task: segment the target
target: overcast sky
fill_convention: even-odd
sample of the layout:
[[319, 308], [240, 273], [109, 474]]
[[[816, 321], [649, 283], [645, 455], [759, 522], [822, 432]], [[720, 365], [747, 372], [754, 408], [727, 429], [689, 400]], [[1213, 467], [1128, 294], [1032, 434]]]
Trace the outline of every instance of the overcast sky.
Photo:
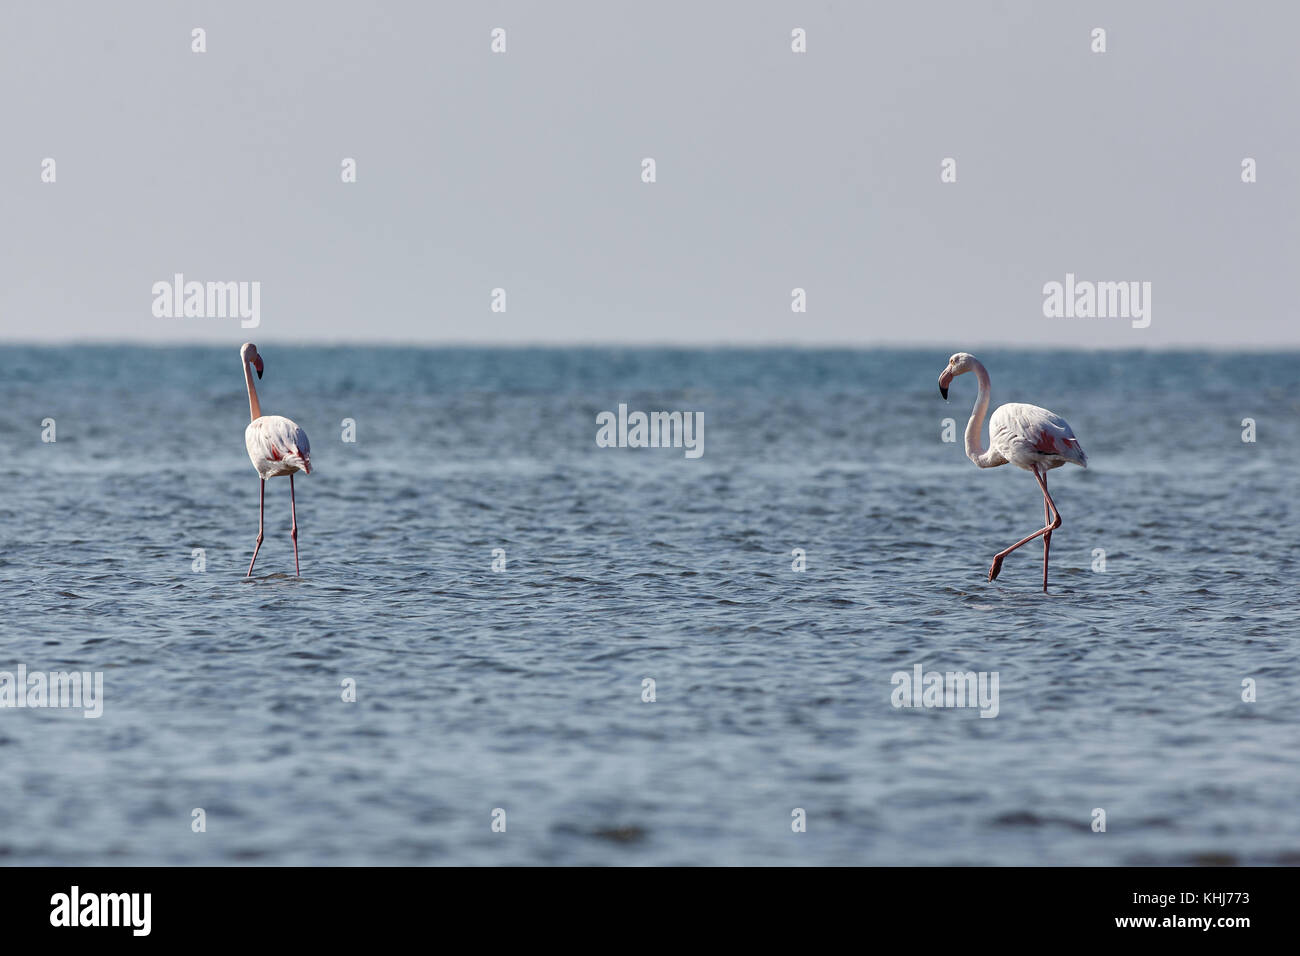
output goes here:
[[[1037, 345], [1116, 347], [1300, 345], [1295, 278], [1300, 257], [1300, 6], [1282, 3], [710, 2], [154, 2], [7, 3], [0, 17], [0, 339], [12, 341], [627, 343]], [[155, 318], [152, 285], [179, 272], [188, 280], [261, 282], [260, 327], [243, 330], [237, 318]], [[1071, 272], [1080, 280], [1151, 282], [1151, 326], [1138, 330], [1125, 318], [1045, 318], [1043, 285]], [[944, 157], [957, 160], [957, 183], [939, 182]], [[191, 53], [193, 27], [206, 29], [207, 53]], [[1107, 53], [1091, 52], [1093, 28], [1106, 28]], [[356, 158], [357, 183], [341, 182], [343, 158]], [[791, 52], [793, 28], [807, 30], [807, 53]], [[807, 313], [791, 312], [793, 288], [806, 289]], [[1258, 182], [1242, 183], [1243, 158], [1256, 159]], [[492, 28], [506, 30], [506, 53], [490, 51]], [[491, 312], [492, 289], [506, 289], [506, 312]], [[655, 159], [657, 182], [642, 182], [643, 158]], [[56, 182], [41, 182], [43, 159], [55, 159]]]

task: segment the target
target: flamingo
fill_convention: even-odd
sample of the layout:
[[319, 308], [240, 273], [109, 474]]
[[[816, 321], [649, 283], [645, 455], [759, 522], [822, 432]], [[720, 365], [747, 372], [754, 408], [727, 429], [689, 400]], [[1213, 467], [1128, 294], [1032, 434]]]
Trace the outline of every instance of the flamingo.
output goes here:
[[250, 458], [261, 479], [259, 509], [259, 530], [247, 577], [251, 577], [254, 563], [263, 540], [265, 481], [270, 477], [288, 475], [290, 480], [292, 525], [291, 529], [295, 558], [295, 574], [300, 575], [293, 476], [296, 471], [311, 472], [309, 439], [303, 429], [285, 416], [262, 416], [250, 368], [254, 368], [259, 379], [263, 376], [264, 364], [254, 343], [244, 343], [240, 350], [248, 394], [251, 421], [245, 432], [246, 447]]
[[989, 420], [990, 448], [987, 452], [981, 446], [981, 434], [990, 399], [990, 378], [985, 366], [971, 354], [960, 352], [953, 355], [939, 378], [940, 394], [947, 401], [949, 386], [954, 377], [973, 370], [978, 382], [978, 393], [965, 433], [966, 456], [979, 468], [990, 468], [1010, 463], [1033, 473], [1041, 489], [1044, 503], [1044, 527], [995, 555], [987, 577], [990, 582], [997, 578], [1006, 556], [1039, 536], [1043, 536], [1043, 592], [1047, 593], [1049, 552], [1052, 532], [1062, 526], [1061, 516], [1047, 488], [1046, 472], [1070, 462], [1086, 468], [1087, 458], [1068, 423], [1061, 417], [1041, 407], [1019, 403], [1004, 404], [995, 410]]

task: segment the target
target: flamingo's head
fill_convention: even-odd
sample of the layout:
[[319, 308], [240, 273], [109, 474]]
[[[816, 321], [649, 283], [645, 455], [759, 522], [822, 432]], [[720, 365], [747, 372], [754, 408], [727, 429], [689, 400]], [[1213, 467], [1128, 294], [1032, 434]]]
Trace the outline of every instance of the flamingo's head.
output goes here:
[[951, 356], [947, 366], [939, 378], [939, 389], [942, 397], [947, 400], [949, 386], [953, 378], [972, 369], [974, 357], [968, 353], [960, 352]]
[[257, 348], [254, 343], [244, 343], [241, 347], [241, 357], [245, 364], [252, 364], [256, 372], [258, 378], [261, 379], [264, 371], [264, 365], [262, 359], [258, 353]]

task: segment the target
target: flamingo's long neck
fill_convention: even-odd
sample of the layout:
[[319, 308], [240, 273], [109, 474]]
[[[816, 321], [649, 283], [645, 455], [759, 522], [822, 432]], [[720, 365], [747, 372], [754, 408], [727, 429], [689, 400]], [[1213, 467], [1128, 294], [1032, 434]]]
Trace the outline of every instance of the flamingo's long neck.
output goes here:
[[250, 364], [247, 360], [243, 364], [247, 387], [251, 420], [249, 421], [254, 421], [261, 417], [260, 406], [254, 384]]
[[966, 454], [970, 460], [980, 467], [991, 467], [999, 462], [991, 461], [981, 442], [981, 435], [991, 396], [991, 384], [987, 370], [978, 360], [972, 359], [973, 370], [978, 382], [978, 391], [974, 407], [966, 428], [964, 437]]

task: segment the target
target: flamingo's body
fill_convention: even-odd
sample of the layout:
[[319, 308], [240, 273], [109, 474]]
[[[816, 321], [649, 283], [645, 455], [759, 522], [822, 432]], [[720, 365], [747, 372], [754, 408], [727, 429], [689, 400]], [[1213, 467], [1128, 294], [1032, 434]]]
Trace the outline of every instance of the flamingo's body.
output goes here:
[[1047, 591], [1049, 551], [1052, 531], [1061, 526], [1061, 517], [1047, 489], [1045, 473], [1070, 462], [1086, 468], [1087, 457], [1069, 425], [1063, 418], [1041, 407], [1018, 403], [1002, 405], [994, 411], [989, 421], [990, 447], [986, 452], [982, 447], [981, 434], [990, 399], [990, 380], [986, 369], [975, 357], [967, 353], [954, 354], [939, 380], [941, 394], [946, 400], [950, 383], [956, 375], [974, 371], [979, 385], [977, 398], [965, 432], [966, 455], [980, 468], [989, 468], [1010, 463], [1033, 473], [1042, 490], [1046, 526], [996, 555], [990, 568], [988, 579], [992, 581], [998, 576], [1004, 557], [1040, 535], [1044, 539], [1043, 590]]
[[292, 475], [298, 471], [311, 474], [310, 445], [305, 431], [291, 420], [282, 416], [262, 416], [250, 368], [255, 368], [259, 379], [263, 375], [264, 365], [255, 345], [246, 342], [241, 348], [241, 356], [248, 392], [251, 421], [245, 432], [246, 450], [261, 479], [259, 511], [259, 531], [248, 573], [250, 577], [264, 536], [263, 529], [265, 486], [266, 479], [287, 474], [290, 480], [292, 525], [291, 530], [295, 556], [295, 574], [300, 573], [297, 538], [296, 503]]
[[1071, 462], [1086, 467], [1086, 456], [1068, 423], [1062, 418], [1046, 409], [1030, 404], [1011, 403], [999, 406], [989, 418], [990, 449], [1004, 460], [1032, 472], [1035, 466], [1044, 472]]
[[299, 470], [310, 474], [310, 446], [306, 433], [293, 421], [282, 416], [261, 416], [250, 423], [245, 432], [246, 447], [251, 460], [263, 480], [274, 476], [290, 475]]

